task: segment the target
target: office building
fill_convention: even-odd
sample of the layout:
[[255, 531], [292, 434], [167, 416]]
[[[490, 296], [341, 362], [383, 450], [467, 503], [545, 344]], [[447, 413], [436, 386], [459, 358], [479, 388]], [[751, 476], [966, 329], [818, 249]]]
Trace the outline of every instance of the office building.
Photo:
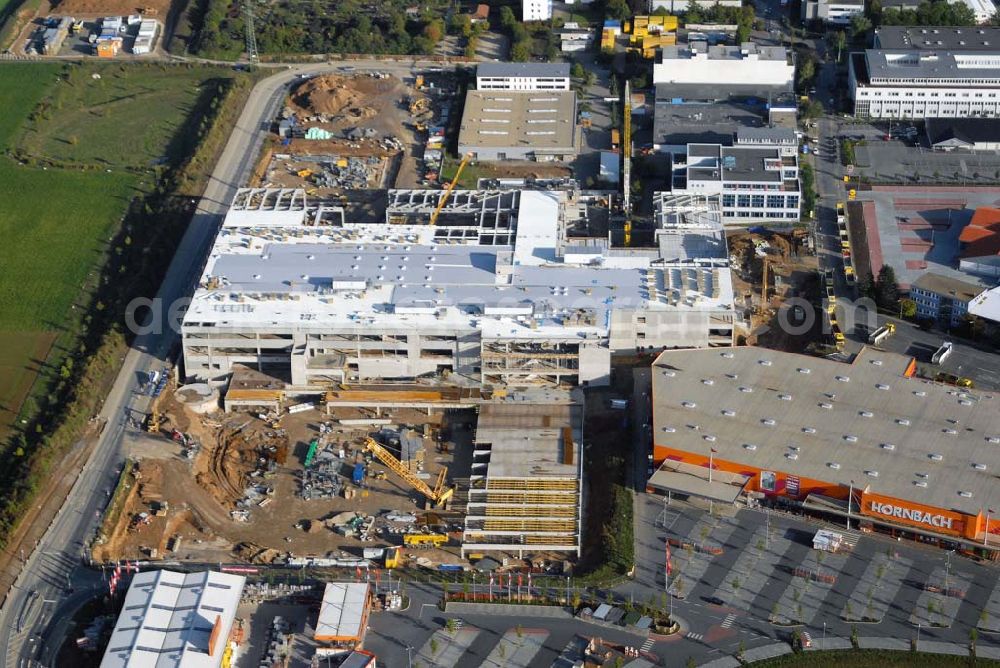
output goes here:
[[493, 90], [516, 91], [569, 91], [571, 80], [569, 63], [518, 63], [488, 62], [477, 65], [476, 75], [476, 88], [481, 91]]
[[[303, 190], [240, 189], [221, 227], [182, 324], [184, 373], [189, 378], [222, 383], [238, 364], [287, 380], [293, 387], [325, 388], [347, 382], [456, 374], [474, 382], [497, 386], [553, 386], [608, 382], [612, 355], [651, 347], [731, 345], [736, 319], [728, 257], [719, 211], [698, 197], [656, 231], [659, 245], [646, 249], [614, 248], [607, 237], [576, 236], [570, 229], [586, 227], [589, 209], [599, 198], [562, 191], [454, 191], [432, 225], [441, 192], [422, 190], [389, 191], [385, 223], [359, 224], [348, 222], [341, 207], [309, 203]], [[685, 243], [676, 248], [667, 243], [683, 231]], [[687, 223], [697, 213], [699, 226]]]
[[655, 472], [647, 483], [649, 490], [732, 503], [742, 496], [780, 500], [843, 522], [845, 517], [853, 518], [853, 526], [958, 543], [967, 549], [1000, 549], [1000, 519], [987, 510], [1000, 508], [1000, 488], [995, 478], [1000, 462], [1000, 396], [967, 392], [955, 387], [917, 378], [914, 358], [864, 347], [852, 363], [752, 347], [738, 347], [725, 350], [663, 351], [652, 367], [652, 393]]
[[130, 668], [138, 666], [155, 666], [159, 668], [216, 668], [235, 664], [234, 645], [230, 638], [246, 577], [211, 571], [184, 573], [165, 570], [153, 570], [134, 575], [101, 663], [101, 668]]
[[552, 0], [522, 0], [522, 21], [526, 22], [533, 21], [549, 21], [552, 17]]
[[849, 62], [849, 86], [856, 116], [875, 118], [943, 118], [996, 117], [1000, 111], [1000, 28], [974, 26], [970, 27], [885, 27], [876, 31], [875, 48], [851, 54]]
[[909, 297], [917, 304], [917, 318], [933, 320], [947, 327], [955, 327], [968, 318], [969, 303], [985, 289], [977, 282], [970, 282], [929, 272], [918, 277], [910, 286]]
[[837, 26], [847, 26], [855, 16], [862, 16], [864, 12], [864, 0], [803, 0], [801, 4], [801, 20], [806, 21], [820, 21]]
[[[741, 145], [728, 147], [717, 144], [689, 144], [685, 154], [675, 154], [672, 195], [683, 196], [694, 195], [709, 196], [718, 200], [725, 223], [758, 223], [766, 221], [795, 222], [800, 218], [801, 191], [798, 176], [798, 158], [792, 147]], [[748, 141], [760, 140], [761, 136], [747, 136]]]

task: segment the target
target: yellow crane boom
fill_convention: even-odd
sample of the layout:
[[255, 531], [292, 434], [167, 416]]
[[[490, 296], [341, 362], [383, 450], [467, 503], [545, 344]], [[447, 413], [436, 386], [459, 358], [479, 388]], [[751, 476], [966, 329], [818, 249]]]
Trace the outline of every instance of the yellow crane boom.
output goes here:
[[450, 197], [452, 192], [455, 188], [464, 169], [472, 156], [471, 152], [464, 155], [452, 180], [449, 184], [445, 192], [440, 199], [437, 207], [432, 215], [429, 223], [431, 226], [435, 225], [438, 218], [446, 203]]
[[439, 473], [433, 489], [407, 469], [396, 457], [377, 441], [369, 437], [365, 441], [365, 449], [373, 453], [384, 465], [406, 481], [415, 489], [421, 493], [436, 506], [440, 506], [447, 502], [454, 493], [454, 488], [446, 488], [447, 468], [443, 467]]

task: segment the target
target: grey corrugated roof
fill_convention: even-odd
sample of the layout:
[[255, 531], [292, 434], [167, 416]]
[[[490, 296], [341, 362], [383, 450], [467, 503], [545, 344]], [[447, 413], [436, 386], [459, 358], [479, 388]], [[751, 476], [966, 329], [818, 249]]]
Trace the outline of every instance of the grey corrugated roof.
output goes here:
[[[721, 460], [848, 486], [850, 481], [875, 493], [975, 515], [982, 509], [1000, 505], [1000, 488], [995, 477], [1000, 469], [1000, 444], [988, 440], [1000, 437], [1000, 397], [902, 376], [910, 357], [864, 348], [852, 365], [821, 358], [750, 347], [669, 351], [661, 354], [653, 366], [654, 441], [659, 445], [706, 456], [712, 448]], [[971, 498], [960, 496], [959, 491], [971, 492]], [[939, 461], [931, 458], [932, 453], [943, 455]]]
[[570, 77], [570, 65], [566, 63], [536, 63], [528, 62], [522, 63], [500, 62], [487, 62], [477, 65], [477, 77]]

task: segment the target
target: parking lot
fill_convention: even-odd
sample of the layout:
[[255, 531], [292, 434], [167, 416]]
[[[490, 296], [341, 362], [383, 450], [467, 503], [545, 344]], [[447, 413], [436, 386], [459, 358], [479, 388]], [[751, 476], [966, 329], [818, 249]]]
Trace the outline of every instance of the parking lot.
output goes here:
[[[742, 640], [748, 648], [767, 639], [782, 638], [792, 627], [809, 631], [816, 640], [825, 630], [830, 637], [849, 638], [853, 624], [861, 637], [900, 639], [908, 644], [920, 623], [922, 640], [967, 642], [970, 629], [1000, 628], [1000, 581], [995, 566], [978, 564], [941, 549], [838, 527], [782, 512], [754, 509], [733, 510], [715, 505], [715, 518], [705, 508], [674, 500], [667, 506], [661, 497], [643, 494], [638, 497], [637, 570], [635, 589], [663, 589], [667, 540], [682, 547], [671, 547], [671, 589], [679, 598], [674, 601], [678, 614], [693, 621], [686, 639], [730, 652]], [[812, 539], [819, 528], [829, 528], [842, 534], [848, 546], [834, 554], [812, 549]], [[722, 551], [713, 555], [706, 547], [721, 546]]]

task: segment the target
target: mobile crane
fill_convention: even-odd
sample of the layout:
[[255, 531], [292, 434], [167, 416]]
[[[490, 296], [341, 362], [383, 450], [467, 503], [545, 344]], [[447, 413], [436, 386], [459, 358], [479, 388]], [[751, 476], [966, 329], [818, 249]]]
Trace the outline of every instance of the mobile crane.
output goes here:
[[382, 445], [368, 436], [365, 440], [364, 448], [380, 460], [384, 465], [406, 481], [415, 489], [423, 494], [431, 504], [437, 507], [443, 507], [454, 493], [454, 489], [446, 486], [447, 468], [443, 466], [439, 473], [433, 489], [410, 471], [390, 452]]
[[455, 188], [464, 169], [470, 160], [473, 154], [470, 152], [464, 155], [452, 180], [439, 201], [438, 205], [431, 217], [429, 224], [434, 227], [440, 214]]

